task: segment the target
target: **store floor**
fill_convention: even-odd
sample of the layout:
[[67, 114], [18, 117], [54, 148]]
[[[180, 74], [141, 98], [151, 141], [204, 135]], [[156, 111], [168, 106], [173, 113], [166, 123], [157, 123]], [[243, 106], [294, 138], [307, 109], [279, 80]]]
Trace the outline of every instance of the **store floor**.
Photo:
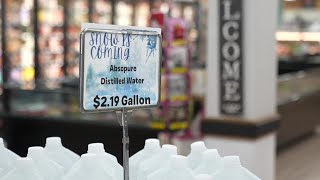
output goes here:
[[277, 176], [276, 180], [320, 180], [320, 128], [315, 135], [309, 138], [304, 141], [285, 150], [279, 153], [277, 159]]

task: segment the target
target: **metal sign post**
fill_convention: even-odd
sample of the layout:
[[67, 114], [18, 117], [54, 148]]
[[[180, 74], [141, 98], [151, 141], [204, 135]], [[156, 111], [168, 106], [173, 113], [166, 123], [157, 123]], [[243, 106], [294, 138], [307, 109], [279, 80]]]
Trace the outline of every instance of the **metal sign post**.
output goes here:
[[122, 126], [123, 134], [122, 142], [123, 144], [123, 160], [124, 176], [124, 180], [129, 180], [129, 142], [128, 125], [128, 121], [129, 121], [131, 116], [132, 110], [125, 110], [123, 109], [122, 111], [118, 111], [116, 112], [117, 114], [118, 120], [121, 126]]

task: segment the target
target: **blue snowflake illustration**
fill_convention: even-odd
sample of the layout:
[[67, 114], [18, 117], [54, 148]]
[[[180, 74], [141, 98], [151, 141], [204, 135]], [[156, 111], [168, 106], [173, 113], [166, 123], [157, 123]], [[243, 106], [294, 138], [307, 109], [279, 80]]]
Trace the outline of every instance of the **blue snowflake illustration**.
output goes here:
[[157, 36], [147, 36], [147, 56], [146, 63], [151, 55], [155, 56], [154, 55], [155, 51], [156, 51], [157, 45]]

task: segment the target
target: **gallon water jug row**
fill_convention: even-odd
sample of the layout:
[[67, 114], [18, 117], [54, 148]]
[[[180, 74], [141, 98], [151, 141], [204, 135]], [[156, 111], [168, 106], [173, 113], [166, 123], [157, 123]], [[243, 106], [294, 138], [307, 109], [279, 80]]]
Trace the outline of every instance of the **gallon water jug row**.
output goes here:
[[[63, 146], [59, 137], [52, 137], [47, 138], [45, 147], [36, 146], [28, 148], [28, 156], [23, 159], [5, 147], [2, 139], [0, 137], [0, 180], [85, 180], [89, 179], [102, 180], [123, 180], [123, 168], [118, 162], [116, 157], [106, 152], [102, 143], [93, 143], [88, 145], [88, 151], [80, 157], [76, 154]], [[216, 149], [208, 149], [202, 141], [191, 144], [191, 152], [187, 157], [183, 156], [177, 155], [177, 146], [166, 144], [161, 147], [158, 139], [146, 139], [144, 148], [130, 158], [130, 180], [176, 180], [179, 178], [185, 180], [227, 180], [231, 179], [244, 180], [258, 180], [260, 179], [246, 169], [241, 165], [239, 157], [235, 156], [231, 156], [221, 157]]]
[[130, 166], [130, 180], [179, 180], [177, 179], [186, 180], [231, 180], [235, 179], [240, 180], [260, 180], [258, 177], [242, 166], [238, 156], [231, 156], [221, 157], [216, 149], [208, 149], [202, 141], [191, 144], [191, 151], [189, 155], [185, 157], [186, 156], [177, 155], [177, 147], [172, 145], [166, 144], [161, 147], [158, 139], [147, 139], [145, 143], [145, 147], [140, 151], [131, 157], [129, 162]]
[[5, 147], [2, 138], [0, 138], [0, 180], [67, 180], [98, 179], [123, 180], [123, 168], [118, 162], [116, 157], [106, 152], [102, 143], [93, 143], [88, 145], [88, 152], [82, 155], [81, 157], [63, 146], [60, 137], [48, 137], [46, 141], [45, 147], [36, 146], [28, 148], [28, 152], [27, 157], [22, 158], [17, 155]]

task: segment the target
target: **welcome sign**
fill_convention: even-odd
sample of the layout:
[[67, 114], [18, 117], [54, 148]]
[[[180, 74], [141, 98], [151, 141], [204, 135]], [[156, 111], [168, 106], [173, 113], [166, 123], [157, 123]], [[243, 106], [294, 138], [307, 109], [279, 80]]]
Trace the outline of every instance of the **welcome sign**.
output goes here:
[[219, 48], [220, 58], [220, 112], [225, 115], [241, 115], [243, 112], [243, 58], [242, 41], [243, 37], [242, 32], [242, 19], [243, 15], [242, 8], [242, 0], [220, 0], [220, 12], [219, 16], [220, 24], [219, 28], [220, 44]]
[[140, 28], [129, 26], [102, 25], [98, 24], [87, 23], [82, 25], [81, 42], [81, 60], [80, 70], [81, 74], [80, 78], [81, 90], [81, 109], [84, 111], [99, 111], [118, 110], [144, 108], [158, 106], [160, 101], [160, 74], [162, 49], [161, 30], [157, 28]]

